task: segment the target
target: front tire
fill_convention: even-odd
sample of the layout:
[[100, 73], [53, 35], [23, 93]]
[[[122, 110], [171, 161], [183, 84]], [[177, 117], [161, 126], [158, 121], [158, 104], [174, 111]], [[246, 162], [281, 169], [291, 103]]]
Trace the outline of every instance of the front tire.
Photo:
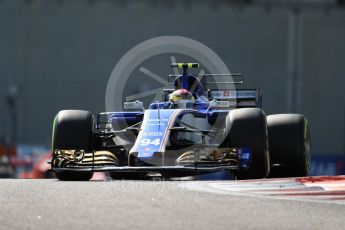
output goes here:
[[[59, 112], [56, 116], [54, 120], [52, 140], [52, 150], [84, 150], [87, 152], [92, 152], [94, 148], [94, 118], [90, 111], [74, 110], [64, 110]], [[91, 179], [93, 175], [93, 172], [85, 172], [70, 171], [66, 172], [54, 172], [57, 179], [65, 181], [86, 181]], [[54, 168], [58, 166], [53, 165]]]
[[267, 176], [270, 170], [269, 156], [268, 149], [268, 141], [266, 117], [265, 113], [261, 109], [257, 108], [244, 108], [240, 109], [231, 110], [226, 120], [226, 131], [229, 133], [226, 139], [228, 147], [236, 148], [247, 147], [251, 148], [251, 153], [249, 166], [247, 170], [242, 170], [238, 173], [236, 175], [238, 179], [254, 179], [263, 178]]

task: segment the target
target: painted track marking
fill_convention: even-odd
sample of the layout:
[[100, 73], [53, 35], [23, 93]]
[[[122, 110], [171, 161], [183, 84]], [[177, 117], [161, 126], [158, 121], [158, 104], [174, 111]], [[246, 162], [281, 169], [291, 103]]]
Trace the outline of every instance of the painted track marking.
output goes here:
[[240, 196], [260, 197], [264, 197], [273, 199], [292, 200], [333, 203], [338, 204], [345, 205], [345, 176], [323, 176], [321, 177], [288, 178], [280, 179], [247, 180], [245, 181], [210, 181], [206, 182], [201, 185], [190, 183], [184, 186], [188, 189], [211, 192], [216, 193], [242, 195]]

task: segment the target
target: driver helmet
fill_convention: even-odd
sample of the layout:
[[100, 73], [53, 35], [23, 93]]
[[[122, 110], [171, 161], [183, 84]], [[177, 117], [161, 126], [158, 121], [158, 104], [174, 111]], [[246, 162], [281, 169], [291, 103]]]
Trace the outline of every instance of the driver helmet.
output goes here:
[[194, 105], [195, 101], [195, 99], [192, 94], [188, 90], [184, 89], [179, 89], [177, 90], [176, 90], [172, 93], [169, 96], [169, 101], [175, 104], [180, 108], [184, 108], [191, 107]]

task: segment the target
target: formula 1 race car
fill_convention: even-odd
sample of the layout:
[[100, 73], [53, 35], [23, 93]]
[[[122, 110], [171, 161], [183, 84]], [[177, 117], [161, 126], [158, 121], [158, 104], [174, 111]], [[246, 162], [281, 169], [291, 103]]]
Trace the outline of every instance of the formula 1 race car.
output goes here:
[[[141, 101], [124, 102], [124, 112], [109, 112], [99, 113], [95, 119], [91, 112], [78, 110], [64, 110], [59, 112], [54, 119], [52, 142], [52, 155], [51, 167], [58, 179], [63, 180], [89, 180], [94, 172], [101, 171], [108, 172], [113, 179], [136, 179], [157, 176], [165, 178], [191, 176], [226, 170], [231, 172], [237, 179], [250, 179], [270, 177], [285, 177], [304, 176], [308, 175], [310, 164], [310, 137], [308, 121], [303, 115], [295, 114], [282, 114], [266, 116], [262, 109], [262, 95], [260, 90], [254, 89], [230, 89], [225, 86], [243, 83], [242, 81], [217, 82], [217, 77], [235, 77], [237, 74], [207, 74], [200, 76], [187, 73], [189, 68], [199, 68], [199, 63], [173, 63], [171, 67], [183, 69], [183, 74], [169, 75], [173, 89], [163, 89], [162, 96], [162, 101], [155, 101], [145, 110]], [[223, 89], [208, 87], [214, 84], [222, 85]]]

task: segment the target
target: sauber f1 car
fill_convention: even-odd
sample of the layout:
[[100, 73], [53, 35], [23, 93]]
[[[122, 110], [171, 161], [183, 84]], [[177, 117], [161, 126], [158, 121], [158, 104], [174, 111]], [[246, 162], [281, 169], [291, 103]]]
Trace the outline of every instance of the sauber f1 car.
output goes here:
[[[260, 90], [254, 89], [229, 89], [228, 85], [241, 84], [243, 80], [219, 82], [216, 77], [235, 76], [237, 74], [207, 74], [199, 76], [188, 73], [188, 69], [200, 67], [198, 63], [173, 63], [171, 67], [183, 69], [183, 74], [168, 75], [173, 89], [163, 89], [162, 96], [162, 101], [155, 101], [145, 110], [141, 101], [124, 102], [124, 112], [106, 112], [97, 114], [96, 119], [89, 111], [75, 110], [64, 110], [59, 112], [54, 119], [52, 142], [52, 155], [51, 167], [58, 179], [63, 180], [89, 180], [94, 172], [101, 171], [108, 172], [113, 179], [136, 179], [157, 176], [165, 178], [191, 176], [227, 170], [231, 172], [237, 179], [251, 179], [269, 177], [283, 177], [304, 176], [308, 175], [310, 163], [310, 138], [308, 120], [301, 114], [281, 114], [266, 116], [262, 108], [262, 95]], [[221, 85], [224, 89], [214, 89], [210, 86], [216, 84]]]

